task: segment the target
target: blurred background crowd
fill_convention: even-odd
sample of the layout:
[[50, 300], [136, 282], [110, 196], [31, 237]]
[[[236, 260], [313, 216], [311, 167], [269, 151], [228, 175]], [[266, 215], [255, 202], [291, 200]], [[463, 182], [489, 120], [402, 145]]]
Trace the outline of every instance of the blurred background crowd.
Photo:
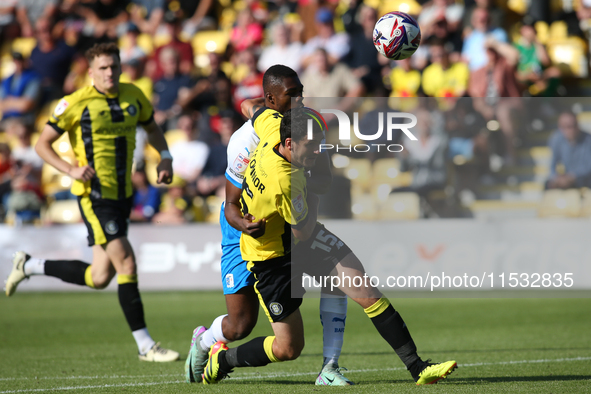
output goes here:
[[[133, 180], [135, 191], [132, 221], [171, 224], [217, 220], [225, 186], [226, 146], [233, 132], [245, 121], [239, 111], [242, 100], [262, 96], [262, 75], [271, 64], [287, 64], [299, 73], [306, 97], [359, 97], [347, 109], [361, 113], [363, 128], [376, 130], [380, 111], [399, 110], [414, 112], [419, 120], [416, 130], [420, 143], [407, 144], [401, 134], [392, 142], [404, 145], [404, 152], [372, 151], [362, 154], [352, 151], [330, 152], [335, 169], [334, 192], [321, 200], [321, 217], [382, 219], [414, 219], [422, 217], [541, 216], [591, 216], [591, 199], [586, 190], [591, 186], [591, 136], [585, 131], [591, 119], [591, 105], [584, 98], [591, 90], [589, 76], [590, 0], [273, 0], [1, 0], [0, 11], [0, 219], [10, 224], [72, 223], [80, 220], [75, 198], [68, 192], [72, 179], [44, 164], [33, 149], [38, 134], [60, 97], [90, 84], [84, 51], [96, 42], [113, 41], [120, 45], [123, 74], [120, 80], [136, 84], [154, 104], [156, 121], [162, 125], [174, 159], [175, 180], [170, 187], [156, 189], [154, 181], [158, 153], [146, 146], [146, 134], [139, 128]], [[422, 30], [422, 44], [412, 58], [395, 62], [379, 56], [372, 43], [373, 28], [380, 15], [397, 9], [415, 16]], [[63, 158], [75, 160], [66, 135], [54, 145]]]

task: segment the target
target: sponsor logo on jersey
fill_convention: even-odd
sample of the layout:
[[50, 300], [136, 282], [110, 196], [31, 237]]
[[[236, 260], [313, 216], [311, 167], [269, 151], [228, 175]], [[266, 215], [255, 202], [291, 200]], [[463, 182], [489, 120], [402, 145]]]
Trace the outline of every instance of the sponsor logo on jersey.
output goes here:
[[297, 213], [302, 213], [304, 210], [304, 199], [302, 194], [300, 194], [294, 199], [292, 199], [292, 203], [294, 208]]
[[225, 276], [226, 287], [231, 288], [235, 287], [234, 286], [234, 281], [233, 274], [230, 273]]
[[248, 165], [250, 161], [250, 159], [242, 154], [243, 153], [239, 153], [234, 162], [233, 166], [236, 171], [241, 172], [245, 170]]
[[65, 99], [61, 99], [58, 103], [55, 109], [54, 114], [57, 116], [59, 116], [63, 114], [69, 105], [69, 104]]

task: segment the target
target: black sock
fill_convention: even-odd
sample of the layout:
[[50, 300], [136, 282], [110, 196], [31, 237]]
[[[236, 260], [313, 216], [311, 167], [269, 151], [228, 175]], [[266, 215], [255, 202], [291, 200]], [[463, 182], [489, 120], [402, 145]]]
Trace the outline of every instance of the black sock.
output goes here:
[[380, 314], [371, 318], [373, 323], [380, 334], [390, 345], [401, 359], [409, 371], [420, 359], [417, 353], [416, 347], [407, 327], [399, 313], [390, 305]]
[[132, 332], [146, 327], [143, 307], [137, 281], [133, 283], [118, 284], [118, 295], [120, 304], [126, 319]]
[[[221, 371], [228, 373], [235, 367], [254, 367], [263, 366], [273, 362], [280, 361], [276, 359], [271, 361], [265, 350], [265, 340], [268, 338], [275, 338], [273, 337], [258, 337], [246, 343], [219, 354], [219, 360]], [[272, 343], [272, 340], [267, 342], [269, 347]]]
[[71, 283], [85, 286], [85, 273], [89, 264], [78, 260], [46, 260], [44, 268], [45, 275], [56, 277], [67, 283]]

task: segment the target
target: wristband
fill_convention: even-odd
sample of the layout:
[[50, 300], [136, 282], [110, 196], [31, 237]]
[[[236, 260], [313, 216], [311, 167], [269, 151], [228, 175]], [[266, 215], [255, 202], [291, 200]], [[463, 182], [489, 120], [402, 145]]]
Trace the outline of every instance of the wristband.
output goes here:
[[164, 159], [168, 159], [172, 160], [173, 159], [172, 156], [168, 150], [164, 150], [160, 152], [161, 160]]

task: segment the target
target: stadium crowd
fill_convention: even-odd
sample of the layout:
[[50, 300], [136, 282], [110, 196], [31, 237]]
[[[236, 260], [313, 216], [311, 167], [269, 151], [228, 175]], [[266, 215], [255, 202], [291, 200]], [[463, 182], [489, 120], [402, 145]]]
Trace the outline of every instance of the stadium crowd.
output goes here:
[[[418, 136], [421, 143], [398, 156], [373, 154], [371, 160], [396, 157], [402, 171], [409, 171], [412, 181], [391, 187], [394, 192], [411, 191], [428, 200], [437, 190], [449, 194], [449, 185], [454, 182], [453, 196], [477, 183], [504, 183], [495, 174], [519, 164], [519, 149], [529, 146], [527, 133], [555, 129], [560, 111], [546, 101], [528, 101], [521, 98], [566, 96], [587, 74], [587, 35], [591, 10], [586, 1], [575, 1], [575, 8], [541, 16], [524, 5], [510, 8], [505, 1], [479, 0], [434, 0], [421, 4], [410, 1], [350, 1], [175, 0], [26, 0], [6, 2], [0, 10], [1, 70], [0, 103], [0, 215], [15, 223], [40, 221], [43, 208], [72, 198], [67, 177], [45, 168], [33, 148], [36, 137], [59, 99], [90, 83], [84, 51], [96, 42], [111, 41], [119, 43], [123, 74], [120, 80], [136, 84], [154, 104], [156, 122], [164, 128], [174, 161], [175, 181], [163, 190], [152, 186], [157, 153], [146, 148], [146, 134], [139, 128], [135, 160], [133, 221], [172, 224], [216, 218], [224, 191], [227, 143], [233, 132], [242, 124], [241, 101], [262, 96], [262, 75], [273, 63], [285, 64], [299, 73], [307, 97], [404, 97], [399, 106], [419, 114]], [[397, 7], [416, 16], [422, 32], [422, 44], [412, 58], [395, 62], [378, 55], [371, 38], [378, 16]], [[554, 177], [546, 187], [588, 186], [581, 182], [557, 183], [554, 167], [548, 171]], [[564, 141], [553, 137], [551, 149], [570, 152]], [[57, 149], [67, 157], [74, 158], [65, 138]], [[536, 127], [534, 114], [544, 113], [545, 127]], [[587, 138], [576, 153], [586, 155]], [[366, 116], [369, 125], [377, 113], [369, 111]]]

